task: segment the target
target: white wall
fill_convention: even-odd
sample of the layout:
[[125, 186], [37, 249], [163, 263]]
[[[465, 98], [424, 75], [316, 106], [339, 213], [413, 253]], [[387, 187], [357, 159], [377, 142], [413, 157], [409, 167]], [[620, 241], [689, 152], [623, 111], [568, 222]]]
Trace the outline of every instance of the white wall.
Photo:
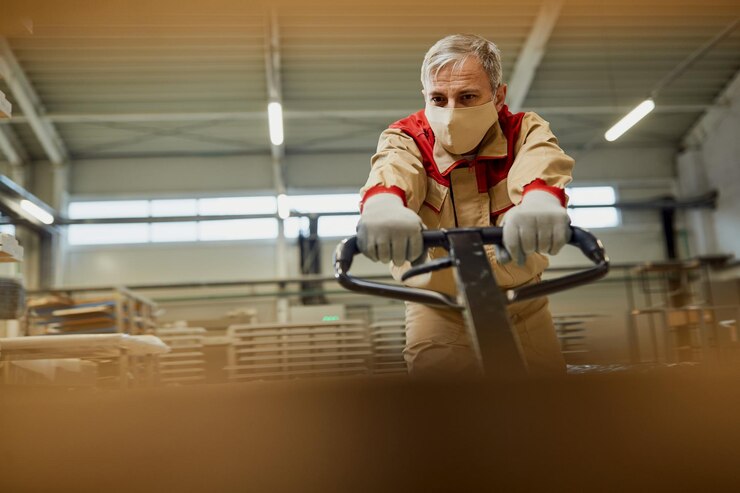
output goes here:
[[686, 141], [690, 147], [677, 158], [677, 167], [682, 189], [686, 195], [701, 193], [713, 189], [719, 192], [717, 208], [713, 212], [695, 213], [692, 217], [695, 231], [701, 232], [693, 237], [695, 248], [702, 254], [725, 253], [740, 257], [740, 152], [740, 72], [728, 86], [717, 107], [710, 111], [699, 123]]
[[69, 189], [70, 195], [81, 197], [123, 196], [128, 197], [176, 194], [187, 194], [195, 196], [211, 192], [222, 193], [268, 190], [273, 189], [272, 180], [271, 161], [269, 156], [230, 156], [226, 157], [198, 157], [90, 160], [75, 161], [71, 165]]

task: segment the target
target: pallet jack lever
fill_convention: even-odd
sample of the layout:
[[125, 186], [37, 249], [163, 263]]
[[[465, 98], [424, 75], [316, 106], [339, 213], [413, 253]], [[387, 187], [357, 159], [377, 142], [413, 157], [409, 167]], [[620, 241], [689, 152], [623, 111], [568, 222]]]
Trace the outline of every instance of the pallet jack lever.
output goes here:
[[[354, 256], [360, 253], [357, 247], [356, 236], [345, 239], [337, 248], [334, 255], [335, 277], [340, 285], [350, 290], [367, 294], [461, 310], [465, 309], [456, 300], [447, 295], [429, 290], [370, 281], [354, 277], [349, 272]], [[569, 244], [580, 249], [585, 256], [594, 263], [594, 267], [562, 277], [505, 291], [507, 304], [547, 295], [594, 281], [607, 274], [609, 267], [609, 262], [601, 242], [586, 230], [572, 226]], [[486, 228], [462, 228], [422, 232], [425, 248], [440, 247], [450, 250], [450, 237], [474, 234], [480, 237], [482, 244], [502, 244], [503, 229], [495, 226]], [[403, 275], [402, 281], [420, 274], [460, 265], [464, 260], [453, 256], [438, 259], [413, 267]]]
[[587, 231], [577, 228], [572, 228], [569, 244], [578, 247], [596, 266], [570, 275], [503, 291], [498, 286], [485, 249], [486, 244], [501, 244], [503, 235], [502, 228], [463, 228], [422, 232], [425, 248], [441, 247], [449, 251], [449, 256], [410, 268], [403, 279], [449, 267], [454, 267], [458, 295], [457, 300], [445, 294], [425, 289], [374, 282], [354, 277], [349, 274], [353, 257], [359, 253], [356, 237], [347, 238], [336, 248], [334, 260], [336, 280], [345, 288], [366, 294], [425, 304], [462, 311], [472, 350], [476, 355], [482, 374], [500, 377], [520, 377], [528, 374], [528, 368], [519, 339], [508, 315], [507, 305], [514, 302], [546, 295], [590, 282], [604, 276], [608, 271], [609, 264], [602, 243]]
[[412, 268], [402, 274], [401, 281], [404, 282], [411, 278], [419, 275], [444, 269], [453, 266], [453, 259], [450, 257], [444, 257], [425, 262]]

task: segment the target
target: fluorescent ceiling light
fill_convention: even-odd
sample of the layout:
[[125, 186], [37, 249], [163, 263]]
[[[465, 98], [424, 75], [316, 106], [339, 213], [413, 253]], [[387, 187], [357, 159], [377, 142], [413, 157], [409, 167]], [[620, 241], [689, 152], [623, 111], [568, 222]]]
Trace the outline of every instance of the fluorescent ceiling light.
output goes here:
[[655, 108], [655, 104], [652, 99], [647, 99], [641, 103], [606, 132], [604, 136], [606, 140], [611, 142], [616, 140]]
[[277, 146], [282, 145], [284, 140], [282, 105], [277, 102], [272, 102], [268, 104], [268, 111], [269, 129], [270, 139], [273, 145]]
[[54, 217], [49, 213], [37, 205], [32, 202], [28, 200], [22, 199], [20, 203], [21, 208], [35, 218], [45, 224], [49, 225], [54, 222]]
[[290, 217], [290, 206], [288, 198], [285, 194], [279, 194], [277, 197], [277, 202], [278, 216], [284, 220]]

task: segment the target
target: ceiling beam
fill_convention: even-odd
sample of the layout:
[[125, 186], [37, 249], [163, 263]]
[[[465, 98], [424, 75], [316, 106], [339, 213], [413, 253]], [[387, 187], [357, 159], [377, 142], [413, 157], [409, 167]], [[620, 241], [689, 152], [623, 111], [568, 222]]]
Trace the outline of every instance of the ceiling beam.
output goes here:
[[564, 0], [544, 0], [529, 34], [518, 57], [508, 86], [507, 103], [512, 112], [520, 111], [528, 93], [536, 71], [546, 50], [547, 43], [558, 19]]
[[49, 159], [54, 165], [60, 165], [66, 162], [68, 157], [66, 148], [53, 125], [43, 117], [44, 111], [42, 103], [30, 82], [23, 71], [6, 39], [0, 36], [0, 70], [3, 74], [7, 84], [13, 94], [14, 98], [43, 148]]
[[[10, 172], [11, 178], [22, 185], [25, 185], [26, 173], [26, 165], [29, 161], [28, 156], [16, 135], [12, 127], [8, 125], [0, 125], [0, 152], [10, 164]], [[0, 119], [10, 118], [12, 113], [12, 105], [5, 97], [4, 93], [0, 90]], [[0, 69], [0, 79], [5, 78], [5, 72]]]
[[7, 160], [12, 166], [22, 166], [29, 162], [28, 156], [11, 127], [7, 125], [0, 125], [0, 150]]
[[[267, 118], [267, 111], [242, 111], [244, 112], [148, 113], [50, 113], [44, 115], [45, 120], [55, 123], [117, 123], [180, 122], [253, 121], [264, 122]], [[364, 110], [288, 110], [283, 112], [284, 120], [327, 119], [396, 119], [418, 111], [418, 108], [407, 108]], [[532, 106], [525, 109], [548, 115], [604, 115], [621, 114], [634, 108], [630, 106], [600, 105], [596, 106]], [[704, 111], [712, 108], [712, 104], [670, 104], [666, 105], [658, 105], [653, 113], [690, 113]], [[0, 125], [14, 123], [29, 123], [29, 119], [21, 114], [6, 122], [0, 121]]]

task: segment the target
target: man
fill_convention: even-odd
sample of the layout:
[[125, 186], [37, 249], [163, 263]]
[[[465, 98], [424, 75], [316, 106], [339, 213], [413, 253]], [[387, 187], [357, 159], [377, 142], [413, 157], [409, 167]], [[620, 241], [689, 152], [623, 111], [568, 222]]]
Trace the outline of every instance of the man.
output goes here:
[[[391, 263], [394, 277], [399, 278], [423, 253], [421, 229], [503, 226], [505, 250], [486, 249], [499, 286], [509, 288], [538, 281], [548, 262], [541, 253], [556, 254], [568, 240], [569, 228], [564, 187], [570, 182], [574, 161], [560, 149], [548, 123], [534, 113], [511, 114], [505, 104], [506, 86], [502, 81], [500, 53], [495, 44], [481, 37], [467, 34], [444, 37], [429, 49], [422, 64], [422, 82], [426, 108], [395, 123], [381, 134], [369, 177], [361, 192], [362, 199], [358, 238], [359, 249], [372, 260]], [[403, 354], [410, 372], [415, 375], [475, 374], [477, 366], [461, 313], [414, 303], [406, 303], [407, 344]], [[545, 297], [510, 305], [509, 312], [530, 370], [536, 374], [563, 373], [565, 366]], [[410, 280], [408, 284], [454, 295], [456, 288], [450, 268]], [[433, 248], [426, 253], [430, 259], [447, 255], [443, 249]]]

